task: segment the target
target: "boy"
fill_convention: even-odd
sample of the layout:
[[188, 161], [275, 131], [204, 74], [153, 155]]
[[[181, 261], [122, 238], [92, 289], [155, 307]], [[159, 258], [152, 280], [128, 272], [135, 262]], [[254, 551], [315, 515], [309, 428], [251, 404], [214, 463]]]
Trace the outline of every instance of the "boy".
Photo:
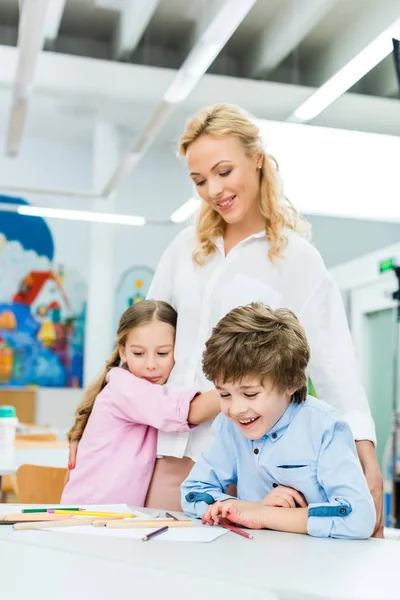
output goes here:
[[[223, 519], [254, 529], [264, 528], [297, 533], [308, 533], [314, 537], [367, 538], [373, 533], [376, 517], [374, 504], [361, 468], [350, 428], [328, 404], [307, 395], [306, 369], [309, 359], [309, 348], [304, 330], [293, 313], [286, 309], [273, 310], [260, 304], [251, 304], [233, 310], [220, 320], [207, 343], [203, 358], [203, 370], [208, 379], [213, 381], [221, 396], [221, 413], [213, 423], [214, 439], [212, 446], [203, 453], [182, 486], [182, 506], [186, 513], [211, 525]], [[237, 484], [238, 500], [225, 493], [228, 484]]]

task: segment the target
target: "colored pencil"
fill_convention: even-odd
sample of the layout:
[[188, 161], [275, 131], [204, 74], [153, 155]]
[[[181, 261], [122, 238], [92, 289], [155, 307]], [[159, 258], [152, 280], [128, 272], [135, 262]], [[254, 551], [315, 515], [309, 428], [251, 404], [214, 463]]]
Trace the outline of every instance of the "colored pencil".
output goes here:
[[40, 513], [38, 514], [22, 514], [6, 515], [0, 516], [0, 522], [15, 521], [23, 522], [28, 521], [44, 521], [53, 520], [55, 521], [73, 517], [73, 514], [69, 513], [69, 514], [63, 516], [59, 515], [47, 514]]
[[22, 513], [46, 513], [52, 511], [59, 510], [75, 512], [76, 511], [83, 511], [86, 509], [80, 508], [62, 508], [62, 509], [55, 507], [57, 508], [44, 508], [26, 509], [22, 509]]
[[95, 527], [104, 527], [116, 529], [129, 529], [152, 528], [156, 528], [160, 526], [168, 526], [172, 528], [179, 527], [192, 527], [194, 523], [190, 520], [157, 519], [151, 520], [140, 519], [133, 521], [122, 521], [108, 522], [107, 520], [101, 521], [99, 520], [91, 524]]
[[[95, 512], [85, 510], [84, 515], [85, 516], [111, 517], [117, 516], [121, 518], [137, 518], [137, 515], [133, 514], [126, 514], [114, 512]], [[51, 509], [47, 512], [50, 514], [62, 515], [69, 514], [68, 511], [64, 511], [63, 509]]]
[[166, 517], [169, 518], [170, 518], [177, 521], [180, 520], [177, 517], [168, 512], [165, 512]]
[[142, 538], [142, 541], [148, 541], [157, 536], [167, 531], [168, 531], [169, 527], [167, 526], [165, 526], [150, 533], [146, 535]]
[[15, 530], [38, 530], [59, 527], [64, 527], [91, 525], [92, 521], [91, 517], [87, 519], [84, 518], [80, 519], [62, 520], [56, 521], [28, 522], [20, 522], [14, 525], [13, 528]]
[[222, 521], [218, 524], [224, 528], [229, 530], [248, 539], [254, 539], [254, 536], [233, 525], [229, 524], [225, 522]]

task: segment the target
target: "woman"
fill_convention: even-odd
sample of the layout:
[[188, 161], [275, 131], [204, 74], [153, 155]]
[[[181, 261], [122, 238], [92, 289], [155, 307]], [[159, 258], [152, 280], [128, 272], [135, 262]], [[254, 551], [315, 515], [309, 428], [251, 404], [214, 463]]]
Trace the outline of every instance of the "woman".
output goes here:
[[[234, 307], [259, 300], [273, 308], [286, 307], [296, 314], [305, 328], [311, 349], [310, 375], [318, 396], [329, 403], [348, 421], [354, 434], [360, 459], [377, 511], [377, 534], [382, 535], [382, 480], [374, 448], [375, 432], [367, 401], [359, 379], [353, 348], [339, 291], [331, 279], [318, 252], [305, 238], [307, 227], [281, 192], [277, 162], [266, 153], [258, 128], [246, 114], [234, 105], [218, 104], [200, 112], [190, 120], [181, 140], [179, 154], [185, 157], [190, 175], [203, 202], [196, 227], [183, 230], [169, 246], [162, 257], [147, 297], [169, 302], [178, 312], [175, 357], [176, 362], [168, 383], [169, 390], [176, 391], [195, 387], [205, 391], [211, 387], [201, 371], [201, 359], [205, 342], [219, 319]], [[205, 424], [189, 434], [166, 434], [159, 431], [158, 454], [162, 457], [157, 461], [147, 499], [147, 506], [179, 509], [179, 487], [202, 450], [206, 448], [210, 439], [209, 425]], [[71, 465], [75, 462], [76, 444], [71, 447]]]

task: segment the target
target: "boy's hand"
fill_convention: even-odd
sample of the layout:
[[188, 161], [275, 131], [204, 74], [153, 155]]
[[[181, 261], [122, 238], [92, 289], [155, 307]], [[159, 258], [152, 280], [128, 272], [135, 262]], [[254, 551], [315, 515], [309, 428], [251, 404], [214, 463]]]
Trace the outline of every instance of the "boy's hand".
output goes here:
[[287, 508], [307, 507], [307, 503], [303, 495], [303, 494], [292, 488], [284, 486], [278, 486], [268, 493], [265, 497], [260, 503], [264, 506], [271, 506]]
[[225, 501], [217, 503], [220, 505], [219, 510], [218, 519], [216, 522], [223, 520], [252, 529], [262, 529], [266, 527], [266, 511], [272, 510], [257, 502], [248, 502], [238, 503], [234, 501]]
[[224, 501], [218, 501], [208, 507], [202, 518], [202, 523], [205, 524], [214, 525], [214, 523], [219, 523], [221, 519], [226, 518], [225, 515], [227, 504], [231, 507], [234, 506], [239, 510], [243, 510], [250, 509], [261, 504], [257, 502], [252, 502], [237, 500], [226, 500]]

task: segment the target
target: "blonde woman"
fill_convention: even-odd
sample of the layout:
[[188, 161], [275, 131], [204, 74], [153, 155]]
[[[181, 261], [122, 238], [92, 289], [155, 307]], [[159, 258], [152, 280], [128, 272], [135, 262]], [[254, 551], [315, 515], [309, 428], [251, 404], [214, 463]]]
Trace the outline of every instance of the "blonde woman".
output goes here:
[[[201, 111], [190, 120], [181, 139], [179, 153], [186, 161], [190, 176], [203, 202], [196, 227], [183, 230], [164, 252], [155, 275], [148, 297], [169, 302], [178, 312], [175, 353], [175, 365], [168, 382], [168, 389], [174, 391], [196, 388], [207, 391], [211, 385], [202, 373], [201, 360], [206, 341], [218, 320], [235, 307], [258, 301], [277, 309], [281, 307], [288, 308], [296, 314], [305, 329], [311, 350], [309, 373], [319, 397], [332, 405], [350, 425], [357, 444], [358, 453], [377, 511], [376, 535], [382, 535], [382, 480], [375, 452], [375, 431], [367, 400], [359, 378], [354, 352], [339, 291], [330, 277], [318, 252], [307, 240], [307, 227], [284, 196], [280, 187], [277, 162], [266, 151], [258, 129], [251, 117], [234, 105], [218, 104]], [[180, 506], [179, 487], [199, 455], [210, 443], [210, 424], [204, 424], [192, 432], [178, 435], [159, 432], [157, 460], [147, 499], [147, 506], [176, 509]], [[76, 444], [72, 444], [70, 466], [75, 462]]]

